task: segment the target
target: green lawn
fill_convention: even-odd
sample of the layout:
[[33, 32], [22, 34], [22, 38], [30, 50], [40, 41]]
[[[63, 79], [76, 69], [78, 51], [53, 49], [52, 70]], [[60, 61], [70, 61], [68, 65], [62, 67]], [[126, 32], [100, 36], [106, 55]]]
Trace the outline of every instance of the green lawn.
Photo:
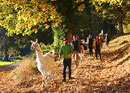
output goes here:
[[20, 62], [20, 60], [8, 61], [1, 61], [0, 59], [0, 68], [2, 68], [10, 65], [15, 63]]

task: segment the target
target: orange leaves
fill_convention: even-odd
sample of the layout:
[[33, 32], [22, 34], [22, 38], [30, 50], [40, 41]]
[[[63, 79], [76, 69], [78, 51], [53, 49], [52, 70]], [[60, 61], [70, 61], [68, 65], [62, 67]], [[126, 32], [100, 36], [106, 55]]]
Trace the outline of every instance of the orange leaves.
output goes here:
[[79, 11], [83, 11], [85, 7], [85, 5], [83, 4], [79, 6], [78, 9]]

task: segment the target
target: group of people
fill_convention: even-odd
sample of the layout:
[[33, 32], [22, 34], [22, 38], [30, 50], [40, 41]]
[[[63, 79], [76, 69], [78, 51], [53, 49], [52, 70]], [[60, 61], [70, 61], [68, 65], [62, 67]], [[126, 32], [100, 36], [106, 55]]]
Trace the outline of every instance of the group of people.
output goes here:
[[96, 35], [97, 36], [93, 39], [91, 34], [90, 34], [88, 39], [87, 42], [89, 49], [89, 55], [92, 56], [93, 56], [93, 49], [95, 49], [95, 53], [96, 59], [98, 59], [98, 55], [97, 57], [98, 53], [101, 60], [101, 55], [100, 51], [102, 47], [102, 42], [105, 41], [107, 46], [108, 47], [110, 40], [109, 36], [107, 35], [109, 34], [105, 34], [103, 38], [103, 35], [102, 34]]
[[[63, 80], [61, 80], [65, 82], [66, 80], [66, 69], [68, 66], [68, 79], [71, 79], [71, 64], [72, 58], [74, 59], [75, 67], [77, 68], [79, 66], [79, 62], [80, 60], [83, 61], [84, 55], [85, 53], [84, 48], [86, 48], [86, 45], [85, 45], [83, 40], [79, 40], [77, 35], [74, 35], [73, 38], [72, 42], [69, 43], [68, 40], [68, 38], [64, 38], [63, 41], [64, 41], [64, 45], [61, 47], [60, 51], [60, 55], [59, 60], [62, 56], [63, 60]], [[95, 49], [95, 55], [97, 60], [98, 58], [98, 53], [101, 60], [101, 55], [100, 51], [102, 47], [103, 37], [102, 35], [97, 35], [96, 38], [93, 39], [92, 35], [90, 33], [88, 40], [87, 39], [87, 43], [89, 50], [89, 55], [92, 56], [93, 56], [93, 49]], [[108, 35], [109, 34], [105, 35], [105, 39], [107, 43], [106, 43], [108, 47], [109, 42], [108, 41]]]

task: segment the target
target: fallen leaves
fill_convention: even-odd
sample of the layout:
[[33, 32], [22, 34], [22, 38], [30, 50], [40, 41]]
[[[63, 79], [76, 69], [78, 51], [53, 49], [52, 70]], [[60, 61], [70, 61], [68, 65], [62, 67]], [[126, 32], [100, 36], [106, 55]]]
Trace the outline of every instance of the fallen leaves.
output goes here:
[[[74, 62], [72, 62], [72, 77], [75, 77], [70, 80], [68, 80], [68, 75], [67, 70], [66, 75], [67, 79], [66, 82], [62, 82], [62, 65], [61, 63], [63, 62], [58, 62], [56, 66], [57, 67], [53, 69], [53, 73], [51, 76], [51, 82], [50, 80], [46, 80], [46, 84], [45, 82], [43, 86], [44, 86], [42, 90], [41, 89], [41, 81], [42, 77], [41, 74], [36, 74], [32, 76], [33, 75], [28, 75], [28, 77], [27, 77], [29, 82], [23, 82], [23, 84], [14, 84], [16, 83], [14, 79], [13, 78], [8, 76], [12, 69], [8, 70], [2, 70], [0, 73], [0, 91], [7, 92], [24, 92], [28, 93], [35, 92], [33, 93], [44, 92], [55, 92], [60, 93], [64, 92], [71, 93], [79, 92], [83, 93], [90, 92], [105, 92], [103, 93], [110, 92], [130, 92], [130, 62], [129, 57], [130, 59], [130, 53], [127, 49], [123, 52], [122, 52], [124, 49], [124, 45], [118, 47], [123, 41], [122, 42], [118, 41], [120, 38], [118, 38], [110, 42], [110, 45], [111, 49], [105, 47], [105, 44], [102, 50], [102, 61], [98, 60], [95, 60], [95, 57], [86, 57], [84, 58], [84, 62], [80, 62], [80, 64], [78, 68], [76, 69], [74, 65]], [[121, 58], [120, 56], [120, 53], [124, 53], [125, 55], [124, 54]], [[125, 39], [123, 36], [122, 39], [128, 40], [125, 35]], [[87, 50], [86, 55], [88, 55], [88, 51]], [[115, 43], [116, 41], [116, 45], [114, 45]], [[120, 51], [116, 50], [119, 49]]]

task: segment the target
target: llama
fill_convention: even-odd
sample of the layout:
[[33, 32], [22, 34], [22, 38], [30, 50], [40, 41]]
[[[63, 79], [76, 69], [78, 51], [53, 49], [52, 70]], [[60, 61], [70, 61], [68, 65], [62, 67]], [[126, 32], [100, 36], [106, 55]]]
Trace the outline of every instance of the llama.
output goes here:
[[43, 55], [42, 50], [41, 52], [40, 45], [38, 43], [38, 39], [36, 39], [36, 42], [32, 41], [30, 42], [32, 43], [31, 48], [35, 50], [36, 54], [37, 59], [36, 57], [37, 63], [37, 67], [40, 72], [41, 72], [42, 76], [42, 89], [43, 87], [43, 82], [46, 78], [46, 75], [49, 74], [50, 76], [51, 70], [55, 65], [54, 62], [54, 52], [50, 52], [46, 53]]

